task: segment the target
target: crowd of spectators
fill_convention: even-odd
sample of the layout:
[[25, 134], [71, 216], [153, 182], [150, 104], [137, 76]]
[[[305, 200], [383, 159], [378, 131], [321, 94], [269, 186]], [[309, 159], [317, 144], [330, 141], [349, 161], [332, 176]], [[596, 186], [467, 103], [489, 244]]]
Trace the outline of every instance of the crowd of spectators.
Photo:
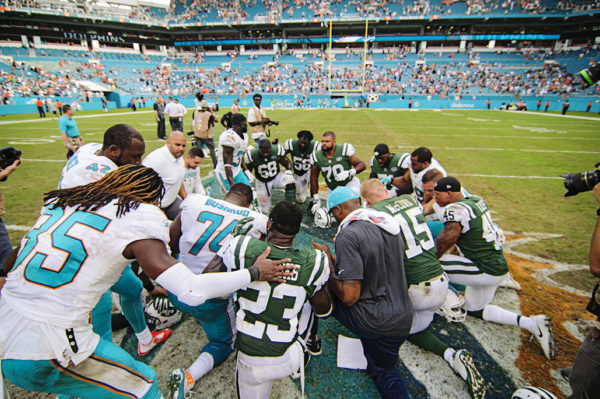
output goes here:
[[[558, 63], [548, 63], [526, 69], [521, 66], [504, 65], [500, 62], [481, 61], [478, 54], [470, 54], [470, 60], [457, 62], [440, 59], [442, 54], [419, 55], [423, 63], [406, 62], [403, 58], [407, 51], [390, 51], [386, 56], [388, 61], [367, 66], [363, 72], [361, 57], [350, 50], [345, 54], [338, 54], [338, 61], [355, 60], [351, 63], [335, 62], [330, 76], [325, 52], [316, 50], [309, 56], [297, 58], [299, 62], [291, 63], [279, 60], [278, 56], [273, 56], [273, 62], [259, 64], [250, 57], [232, 53], [230, 58], [237, 61], [228, 68], [221, 64], [205, 63], [202, 55], [187, 57], [179, 62], [162, 65], [151, 63], [139, 70], [110, 65], [80, 63], [68, 60], [61, 60], [61, 66], [70, 64], [70, 70], [50, 71], [23, 63], [13, 62], [12, 67], [0, 70], [0, 89], [4, 92], [8, 91], [11, 97], [61, 96], [72, 97], [81, 93], [76, 80], [98, 81], [114, 89], [127, 93], [150, 96], [154, 93], [185, 97], [193, 95], [199, 87], [209, 88], [219, 95], [243, 95], [257, 92], [287, 95], [299, 94], [303, 95], [328, 94], [329, 88], [336, 90], [360, 89], [364, 86], [365, 92], [383, 95], [419, 95], [448, 97], [503, 95], [516, 97], [573, 94], [588, 95], [599, 94], [594, 88], [585, 89], [577, 84], [573, 75]], [[545, 58], [548, 54], [523, 51], [524, 60]], [[398, 58], [390, 61], [389, 54], [399, 54]], [[587, 57], [598, 55], [587, 53]]]
[[458, 15], [509, 14], [521, 13], [534, 14], [565, 12], [583, 12], [600, 9], [600, 0], [583, 4], [568, 0], [559, 0], [551, 5], [541, 0], [443, 0], [439, 1], [427, 0], [245, 0], [172, 0], [169, 8], [163, 9], [140, 6], [123, 6], [105, 7], [100, 4], [88, 2], [73, 3], [67, 2], [55, 2], [48, 0], [1, 0], [0, 4], [9, 7], [23, 7], [32, 9], [51, 10], [73, 13], [102, 15], [106, 17], [125, 18], [160, 24], [180, 23], [239, 23], [247, 21], [264, 22], [271, 20], [290, 20], [334, 17], [339, 19], [374, 17], [380, 18], [404, 16]]

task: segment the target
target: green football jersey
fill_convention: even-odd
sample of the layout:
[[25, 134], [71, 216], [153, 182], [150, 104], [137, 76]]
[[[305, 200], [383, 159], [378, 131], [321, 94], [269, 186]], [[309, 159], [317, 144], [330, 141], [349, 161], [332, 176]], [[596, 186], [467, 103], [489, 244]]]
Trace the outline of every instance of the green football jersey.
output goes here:
[[257, 179], [263, 182], [268, 182], [274, 179], [280, 171], [279, 164], [280, 159], [285, 156], [285, 150], [280, 144], [271, 144], [271, 151], [268, 157], [262, 157], [259, 153], [257, 148], [252, 148], [244, 154], [244, 161], [247, 165], [251, 165], [255, 172], [255, 175]]
[[322, 285], [326, 283], [329, 277], [329, 267], [327, 257], [322, 251], [311, 249], [280, 248], [248, 236], [239, 236], [234, 239], [224, 255], [223, 260], [228, 270], [238, 270], [251, 267], [257, 258], [263, 253], [267, 246], [272, 247], [268, 259], [274, 260], [290, 258], [292, 264], [298, 265], [293, 276], [284, 284], [272, 282], [256, 281], [249, 284], [247, 288], [236, 291], [239, 307], [236, 318], [237, 332], [234, 347], [249, 356], [273, 357], [282, 355], [303, 331], [299, 331], [299, 321], [309, 315], [302, 314], [304, 305]]
[[493, 222], [488, 208], [483, 199], [475, 196], [470, 196], [444, 207], [443, 223], [456, 222], [461, 224], [462, 231], [456, 243], [463, 255], [472, 261], [484, 272], [491, 275], [498, 276], [502, 275], [508, 272], [507, 262], [502, 250], [502, 235], [498, 227]]
[[335, 150], [333, 155], [331, 158], [327, 158], [321, 149], [314, 151], [311, 155], [310, 161], [312, 165], [316, 166], [320, 171], [325, 180], [327, 187], [332, 190], [339, 186], [344, 186], [349, 183], [352, 177], [342, 181], [338, 181], [334, 178], [341, 172], [351, 169], [352, 165], [350, 164], [349, 159], [356, 152], [352, 144], [346, 143], [341, 144], [336, 144]]
[[[372, 173], [376, 174], [377, 178], [380, 179], [387, 177], [391, 179], [398, 177], [405, 175], [404, 174], [410, 166], [411, 158], [411, 153], [400, 153], [395, 155], [394, 153], [387, 166], [381, 167], [378, 163], [375, 156], [371, 157], [370, 166]], [[388, 184], [386, 188], [391, 189], [391, 184]]]
[[303, 152], [298, 145], [299, 139], [288, 139], [284, 144], [284, 148], [287, 154], [291, 154], [292, 159], [293, 171], [295, 175], [299, 176], [303, 175], [309, 171], [311, 166], [310, 161], [310, 156], [314, 150], [316, 144], [317, 144], [314, 140], [309, 142], [309, 144]]
[[408, 284], [417, 284], [421, 282], [430, 280], [443, 274], [443, 270], [437, 257], [435, 243], [428, 227], [421, 207], [417, 201], [410, 195], [403, 195], [378, 202], [371, 207], [374, 209], [392, 215], [396, 221], [400, 224], [405, 250], [404, 262]]

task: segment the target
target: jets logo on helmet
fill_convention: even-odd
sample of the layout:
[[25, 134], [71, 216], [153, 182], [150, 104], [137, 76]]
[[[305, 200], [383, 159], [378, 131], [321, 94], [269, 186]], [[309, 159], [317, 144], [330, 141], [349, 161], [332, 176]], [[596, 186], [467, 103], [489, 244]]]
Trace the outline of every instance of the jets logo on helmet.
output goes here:
[[159, 296], [152, 299], [146, 306], [145, 311], [147, 324], [152, 331], [156, 329], [160, 330], [171, 326], [180, 321], [182, 317], [182, 313], [174, 307], [168, 298]]
[[460, 293], [450, 286], [446, 295], [445, 301], [442, 305], [436, 312], [438, 315], [442, 316], [449, 322], [464, 322], [466, 318], [467, 313], [463, 306], [465, 302], [464, 297]]
[[328, 228], [332, 226], [334, 218], [331, 214], [329, 214], [325, 208], [319, 208], [315, 213], [313, 222], [315, 226], [322, 228]]
[[558, 399], [555, 395], [546, 390], [545, 389], [531, 386], [525, 386], [518, 389], [512, 394], [511, 399]]

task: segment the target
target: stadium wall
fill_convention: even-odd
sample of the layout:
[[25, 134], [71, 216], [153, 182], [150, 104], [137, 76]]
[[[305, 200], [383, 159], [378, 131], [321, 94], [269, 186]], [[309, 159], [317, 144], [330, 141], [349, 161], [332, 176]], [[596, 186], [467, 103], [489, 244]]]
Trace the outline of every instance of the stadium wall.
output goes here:
[[[423, 96], [412, 96], [412, 109], [435, 109], [480, 110], [487, 109], [487, 99], [491, 102], [490, 109], [500, 109], [502, 103], [507, 104], [511, 103], [516, 104], [520, 100], [508, 96], [503, 96], [450, 98], [442, 99]], [[392, 96], [380, 95], [378, 101], [369, 104], [370, 109], [409, 109], [409, 97]], [[37, 107], [33, 104], [31, 99], [18, 99], [17, 104], [0, 105], [0, 115], [27, 114], [37, 114]], [[600, 113], [600, 97], [569, 97], [570, 106], [569, 111], [585, 112], [590, 100], [592, 104], [590, 112]], [[276, 109], [285, 108], [295, 108], [294, 103], [298, 99], [291, 95], [274, 95], [264, 94], [263, 99], [263, 106], [269, 110], [272, 98]], [[236, 98], [240, 98], [240, 105], [245, 108], [252, 105], [251, 96], [244, 97], [228, 95], [219, 96], [220, 114], [227, 112]], [[310, 98], [310, 108], [317, 108], [319, 99], [323, 103], [326, 99], [329, 103], [329, 108], [341, 108], [345, 106], [345, 98], [340, 98], [335, 102], [329, 96], [323, 95], [313, 95], [306, 98]], [[540, 110], [544, 110], [546, 101], [550, 100], [549, 111], [561, 111], [565, 100], [558, 96], [543, 96]], [[74, 98], [66, 99], [65, 103], [69, 103], [76, 99], [82, 110], [99, 110], [103, 108], [99, 99], [94, 99], [89, 103]], [[118, 99], [113, 98], [109, 102], [109, 109], [126, 108], [132, 97], [131, 95], [120, 95]], [[519, 99], [527, 105], [528, 110], [533, 111], [537, 110], [537, 103], [540, 97], [524, 97]], [[188, 108], [196, 107], [194, 97], [183, 98], [178, 97], [181, 103]], [[350, 108], [359, 108], [359, 96], [348, 96], [348, 104]], [[146, 98], [146, 107], [152, 107], [155, 97], [144, 94]], [[213, 99], [209, 97], [209, 103], [214, 103]], [[303, 108], [308, 108], [305, 100]], [[136, 98], [143, 95], [135, 95]]]

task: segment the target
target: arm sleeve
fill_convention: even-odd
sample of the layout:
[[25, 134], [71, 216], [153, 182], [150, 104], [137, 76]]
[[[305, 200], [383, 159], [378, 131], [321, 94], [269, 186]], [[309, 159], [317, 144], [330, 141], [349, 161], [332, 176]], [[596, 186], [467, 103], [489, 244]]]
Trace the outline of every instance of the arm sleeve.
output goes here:
[[250, 273], [247, 269], [232, 272], [220, 273], [210, 273], [197, 275], [192, 272], [182, 263], [177, 263], [166, 270], [156, 278], [156, 282], [173, 294], [182, 302], [191, 306], [197, 306], [209, 299], [231, 294], [239, 289], [246, 287], [251, 282]]
[[288, 153], [292, 151], [292, 139], [289, 139], [285, 141], [284, 146], [284, 150]]

